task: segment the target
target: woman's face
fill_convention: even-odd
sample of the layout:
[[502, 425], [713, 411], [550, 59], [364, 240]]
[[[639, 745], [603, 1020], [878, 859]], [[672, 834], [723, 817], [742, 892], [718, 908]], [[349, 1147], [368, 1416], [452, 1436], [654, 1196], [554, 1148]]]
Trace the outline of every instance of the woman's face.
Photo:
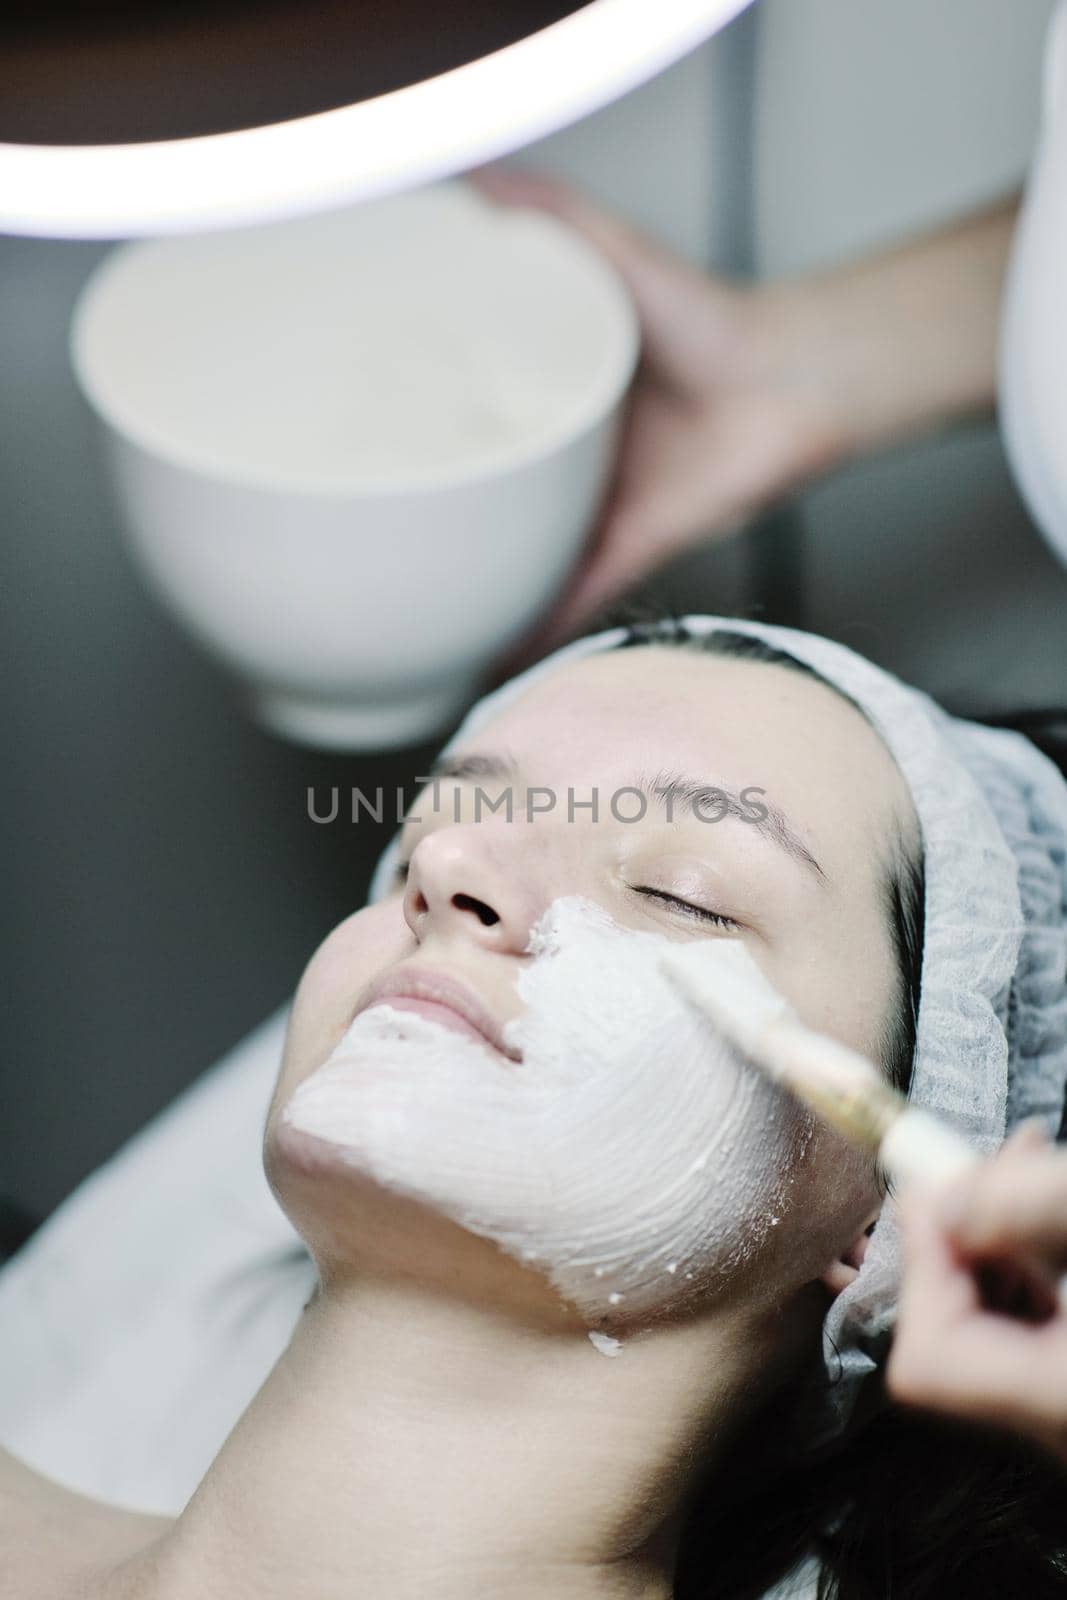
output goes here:
[[[312, 959], [299, 987], [268, 1131], [268, 1169], [281, 1106], [338, 1045], [354, 1016], [380, 998], [504, 1050], [503, 1028], [524, 1011], [516, 980], [530, 962], [529, 933], [553, 902], [574, 895], [600, 906], [619, 926], [685, 941], [738, 939], [808, 1024], [874, 1055], [900, 990], [883, 886], [897, 840], [914, 841], [918, 831], [906, 786], [887, 750], [860, 714], [825, 686], [785, 668], [653, 647], [597, 656], [566, 667], [527, 690], [450, 759], [447, 774], [416, 801], [401, 839], [406, 872], [382, 902], [359, 911], [334, 930]], [[840, 1229], [853, 1228], [869, 1199], [852, 1188], [842, 1197]]]

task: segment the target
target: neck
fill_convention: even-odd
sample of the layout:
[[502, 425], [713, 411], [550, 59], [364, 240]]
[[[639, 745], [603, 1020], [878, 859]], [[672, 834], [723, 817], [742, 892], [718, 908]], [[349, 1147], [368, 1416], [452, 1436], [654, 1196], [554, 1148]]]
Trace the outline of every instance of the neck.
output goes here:
[[728, 1444], [733, 1397], [765, 1370], [772, 1335], [756, 1318], [721, 1311], [626, 1338], [617, 1357], [602, 1356], [582, 1333], [542, 1332], [402, 1282], [334, 1282], [313, 1300], [288, 1347], [174, 1526], [120, 1573], [113, 1592], [160, 1600], [197, 1600], [209, 1593], [236, 1600], [351, 1600], [360, 1594], [388, 1592], [396, 1600], [469, 1600], [471, 1593], [492, 1593], [497, 1600], [584, 1600], [599, 1596], [662, 1600], [671, 1595], [678, 1526], [697, 1468], [702, 1474]]

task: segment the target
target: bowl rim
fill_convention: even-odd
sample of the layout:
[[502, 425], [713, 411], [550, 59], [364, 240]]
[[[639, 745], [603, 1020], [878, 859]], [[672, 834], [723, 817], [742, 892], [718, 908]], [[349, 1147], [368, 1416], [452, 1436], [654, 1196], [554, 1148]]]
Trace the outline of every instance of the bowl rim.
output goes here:
[[[468, 189], [505, 227], [510, 221], [527, 227], [532, 219], [544, 233], [564, 244], [600, 297], [612, 323], [611, 340], [590, 389], [561, 411], [559, 424], [536, 432], [522, 442], [456, 464], [432, 467], [422, 472], [324, 473], [269, 465], [232, 464], [209, 448], [181, 442], [177, 446], [110, 388], [89, 348], [93, 327], [118, 274], [138, 259], [183, 246], [184, 239], [135, 240], [116, 247], [95, 266], [78, 294], [70, 322], [68, 345], [73, 374], [92, 411], [120, 440], [172, 468], [228, 488], [326, 498], [393, 498], [475, 486], [501, 478], [558, 454], [608, 420], [623, 397], [636, 371], [641, 345], [640, 322], [630, 291], [614, 265], [572, 226], [553, 215], [534, 208], [494, 205], [461, 181], [448, 180], [413, 194]], [[280, 223], [285, 230], [343, 215], [335, 212]], [[204, 236], [204, 243], [234, 236], [229, 232]]]

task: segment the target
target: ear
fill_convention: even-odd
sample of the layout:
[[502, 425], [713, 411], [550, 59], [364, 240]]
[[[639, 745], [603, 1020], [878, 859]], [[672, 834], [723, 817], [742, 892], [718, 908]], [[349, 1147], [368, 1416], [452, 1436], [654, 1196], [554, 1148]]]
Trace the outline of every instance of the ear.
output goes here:
[[865, 1256], [869, 1240], [877, 1222], [877, 1214], [869, 1220], [862, 1231], [857, 1235], [847, 1250], [833, 1260], [820, 1276], [820, 1280], [834, 1298], [856, 1278]]

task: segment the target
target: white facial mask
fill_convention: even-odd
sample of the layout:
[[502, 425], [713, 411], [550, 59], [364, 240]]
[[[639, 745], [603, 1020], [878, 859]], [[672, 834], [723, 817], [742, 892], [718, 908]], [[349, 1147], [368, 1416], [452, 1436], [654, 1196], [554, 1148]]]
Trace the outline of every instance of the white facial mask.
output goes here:
[[541, 1271], [590, 1324], [611, 1325], [670, 1311], [707, 1292], [759, 1249], [788, 1203], [793, 1172], [813, 1126], [794, 1100], [733, 1052], [658, 970], [659, 955], [672, 943], [661, 936], [622, 928], [592, 902], [564, 898], [552, 904], [530, 940], [534, 959], [518, 977], [526, 1013], [507, 1027], [507, 1041], [522, 1051], [521, 1063], [418, 1015], [379, 1005], [360, 1013], [331, 1057], [294, 1092], [282, 1115], [293, 1127], [343, 1148], [345, 1160], [386, 1187], [424, 1203]]

